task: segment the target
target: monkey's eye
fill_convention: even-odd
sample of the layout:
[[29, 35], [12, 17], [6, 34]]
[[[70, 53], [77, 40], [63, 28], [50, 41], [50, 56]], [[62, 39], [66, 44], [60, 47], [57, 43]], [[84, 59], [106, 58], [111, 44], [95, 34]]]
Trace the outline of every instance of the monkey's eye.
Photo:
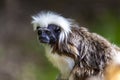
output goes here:
[[38, 30], [40, 27], [41, 26], [37, 26], [36, 29]]
[[54, 24], [50, 24], [48, 25], [48, 29], [49, 29], [55, 32], [55, 33], [60, 32], [60, 27]]
[[37, 33], [39, 34], [37, 35], [39, 35], [43, 34], [42, 33], [41, 29], [40, 31], [39, 29]]

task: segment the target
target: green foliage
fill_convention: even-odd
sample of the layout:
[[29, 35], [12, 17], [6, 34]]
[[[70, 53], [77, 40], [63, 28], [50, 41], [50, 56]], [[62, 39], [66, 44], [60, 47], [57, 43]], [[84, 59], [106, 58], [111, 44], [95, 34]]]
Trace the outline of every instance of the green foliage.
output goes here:
[[93, 26], [92, 29], [93, 31], [99, 34], [100, 34], [106, 38], [109, 38], [107, 39], [111, 41], [111, 42], [119, 45], [120, 43], [120, 35], [119, 37], [120, 31], [120, 17], [119, 17], [114, 14], [109, 13], [111, 12], [107, 12], [103, 15], [99, 15], [101, 16], [97, 17], [95, 21], [91, 26]]
[[58, 73], [56, 69], [54, 68], [48, 63], [47, 65], [42, 68], [36, 67], [35, 74], [36, 72], [36, 80], [55, 80], [56, 76]]

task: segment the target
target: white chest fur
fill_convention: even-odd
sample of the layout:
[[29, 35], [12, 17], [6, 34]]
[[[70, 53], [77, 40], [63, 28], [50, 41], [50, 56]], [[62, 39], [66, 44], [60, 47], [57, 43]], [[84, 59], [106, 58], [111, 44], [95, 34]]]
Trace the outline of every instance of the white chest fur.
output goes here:
[[46, 52], [47, 50], [46, 54], [48, 58], [57, 69], [58, 67], [59, 72], [60, 70], [61, 76], [63, 79], [69, 78], [67, 77], [69, 76], [71, 71], [73, 68], [75, 63], [73, 59], [69, 57], [62, 55], [58, 55], [56, 52], [55, 54], [51, 53], [50, 49], [48, 47], [47, 49]]

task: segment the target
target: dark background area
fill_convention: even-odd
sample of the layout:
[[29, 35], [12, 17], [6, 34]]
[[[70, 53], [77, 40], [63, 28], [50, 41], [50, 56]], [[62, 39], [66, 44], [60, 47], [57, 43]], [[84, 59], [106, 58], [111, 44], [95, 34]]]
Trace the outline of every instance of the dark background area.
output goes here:
[[34, 15], [39, 12], [44, 10], [47, 11], [47, 10], [56, 12], [62, 14], [63, 16], [71, 18], [76, 20], [80, 25], [80, 26], [84, 26], [88, 28], [91, 32], [95, 32], [103, 36], [113, 43], [114, 44], [120, 45], [120, 0], [0, 0], [0, 80], [55, 80], [58, 71], [55, 69], [53, 67], [48, 61], [46, 57], [45, 58], [44, 48], [40, 45], [39, 44], [37, 40], [36, 34], [33, 30], [31, 23], [32, 19], [31, 16]]

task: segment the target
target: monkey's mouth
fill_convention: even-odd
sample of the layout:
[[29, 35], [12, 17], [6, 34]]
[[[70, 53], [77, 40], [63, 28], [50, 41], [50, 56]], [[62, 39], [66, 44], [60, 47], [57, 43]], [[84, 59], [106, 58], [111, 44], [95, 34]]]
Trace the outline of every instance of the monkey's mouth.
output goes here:
[[41, 38], [40, 36], [39, 39], [40, 43], [49, 43], [50, 42], [49, 39], [48, 39], [44, 37]]
[[51, 39], [51, 40], [44, 38], [40, 39], [42, 38], [39, 38], [40, 43], [50, 44], [54, 44], [55, 42], [55, 40]]
[[47, 40], [42, 40], [44, 39], [40, 40], [40, 43], [49, 43], [49, 41]]

